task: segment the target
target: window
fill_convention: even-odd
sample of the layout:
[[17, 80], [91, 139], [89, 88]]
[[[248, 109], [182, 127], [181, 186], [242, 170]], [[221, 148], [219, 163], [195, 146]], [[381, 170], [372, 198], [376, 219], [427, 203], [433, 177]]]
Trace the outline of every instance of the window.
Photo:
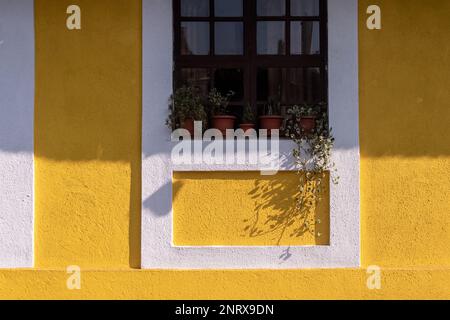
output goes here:
[[327, 102], [327, 15], [326, 0], [174, 0], [175, 60], [175, 86], [190, 85], [200, 88], [202, 93], [206, 95], [208, 91], [214, 87], [220, 90], [224, 94], [231, 90], [235, 92], [231, 106], [233, 113], [239, 118], [242, 114], [243, 106], [249, 103], [254, 109], [255, 113], [260, 114], [269, 100], [277, 100], [284, 106], [306, 103]]
[[[144, 0], [143, 5], [143, 19], [142, 90], [143, 94], [142, 159], [142, 269], [261, 269], [354, 268], [360, 266], [360, 157], [358, 121], [359, 113], [358, 84], [358, 6], [355, 0], [327, 1], [327, 24], [322, 20], [325, 16], [319, 16], [321, 40], [320, 54], [327, 53], [327, 65], [324, 56], [312, 55], [293, 55], [302, 58], [291, 64], [285, 61], [281, 67], [279, 61], [271, 60], [271, 66], [263, 63], [270, 57], [266, 55], [256, 57], [256, 16], [252, 24], [244, 22], [244, 37], [249, 33], [248, 24], [253, 30], [254, 44], [244, 41], [244, 57], [233, 55], [204, 57], [193, 55], [175, 57], [177, 75], [184, 68], [184, 77], [191, 77], [202, 86], [210, 86], [216, 69], [232, 69], [232, 75], [243, 76], [247, 84], [252, 69], [253, 84], [244, 86], [245, 94], [257, 99], [257, 83], [258, 69], [278, 68], [291, 69], [307, 67], [325, 70], [328, 63], [327, 82], [320, 81], [328, 86], [329, 126], [335, 128], [336, 143], [332, 156], [338, 171], [346, 175], [337, 185], [330, 183], [330, 246], [294, 246], [290, 248], [291, 258], [281, 263], [277, 258], [280, 254], [280, 247], [232, 246], [211, 247], [203, 246], [176, 247], [173, 240], [173, 218], [177, 213], [173, 211], [173, 178], [175, 172], [226, 172], [259, 171], [254, 166], [222, 164], [215, 165], [205, 164], [174, 166], [171, 152], [173, 144], [167, 137], [164, 120], [167, 115], [166, 105], [168, 97], [173, 90], [173, 84], [169, 84], [163, 79], [170, 79], [174, 73], [173, 47], [174, 35], [173, 6], [177, 6], [174, 12], [180, 12], [181, 1], [177, 0], [167, 1]], [[296, 170], [291, 157], [283, 157], [281, 172]], [[288, 155], [292, 149], [292, 141], [281, 140], [280, 145], [280, 155]], [[210, 17], [202, 17], [198, 20], [176, 16], [175, 25], [180, 26], [181, 21], [208, 22]], [[245, 58], [249, 51], [260, 61]], [[243, 11], [256, 13], [256, 1], [252, 1], [252, 11]], [[324, 42], [323, 38], [328, 23], [328, 40]], [[265, 77], [274, 77], [271, 73], [259, 71]], [[210, 1], [203, 2], [209, 13]], [[303, 7], [303, 11], [309, 12], [311, 7]], [[158, 160], [151, 156], [158, 152]], [[237, 65], [231, 62], [238, 57]], [[213, 64], [211, 58], [220, 61]], [[210, 142], [204, 141], [203, 148]], [[243, 74], [236, 71], [243, 69]], [[217, 18], [224, 22], [223, 17]]]

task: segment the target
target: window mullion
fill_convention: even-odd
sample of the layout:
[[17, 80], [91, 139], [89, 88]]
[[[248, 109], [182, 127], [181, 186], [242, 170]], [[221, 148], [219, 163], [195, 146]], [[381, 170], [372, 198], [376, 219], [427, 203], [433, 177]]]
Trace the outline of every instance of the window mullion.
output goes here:
[[286, 23], [285, 27], [286, 47], [286, 55], [289, 56], [291, 55], [291, 21], [290, 23], [291, 12], [290, 8], [291, 2], [290, 0], [286, 0], [286, 18], [285, 23]]
[[210, 56], [214, 56], [215, 50], [215, 23], [214, 19], [215, 11], [215, 5], [214, 0], [209, 0], [210, 2], [210, 7], [209, 5], [210, 10], [209, 25], [210, 33], [209, 37], [210, 41]]
[[248, 14], [250, 38], [249, 59], [248, 67], [249, 77], [249, 81], [247, 90], [249, 91], [250, 100], [249, 101], [253, 109], [255, 114], [257, 113], [257, 90], [256, 86], [257, 80], [257, 68], [256, 64], [257, 46], [257, 41], [256, 2], [258, 0], [249, 0]]

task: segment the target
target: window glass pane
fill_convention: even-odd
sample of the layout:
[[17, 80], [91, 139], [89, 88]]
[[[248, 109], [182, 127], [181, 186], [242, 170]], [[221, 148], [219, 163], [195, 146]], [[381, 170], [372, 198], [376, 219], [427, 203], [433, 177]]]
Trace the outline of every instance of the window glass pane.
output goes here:
[[260, 16], [284, 16], [286, 12], [285, 5], [285, 0], [257, 0], [257, 15]]
[[258, 68], [257, 79], [257, 98], [259, 102], [266, 102], [271, 98], [276, 97], [283, 104], [291, 105], [306, 102], [311, 103], [323, 101], [322, 92], [320, 68]]
[[243, 55], [243, 22], [215, 22], [215, 55]]
[[320, 15], [319, 4], [319, 0], [291, 0], [291, 15], [294, 16], [318, 16]]
[[180, 74], [180, 85], [190, 86], [198, 88], [202, 95], [206, 96], [210, 90], [211, 84], [211, 75], [209, 69], [201, 68], [182, 68]]
[[241, 0], [215, 0], [215, 9], [214, 7], [216, 17], [239, 17], [243, 16], [243, 1]]
[[304, 54], [308, 55], [315, 54], [320, 54], [320, 23], [317, 21], [296, 21], [291, 23], [291, 54]]
[[231, 100], [234, 101], [239, 101], [243, 100], [244, 96], [244, 73], [242, 69], [216, 69], [214, 75], [214, 87], [218, 89], [222, 94], [226, 94], [230, 91], [234, 91], [234, 95]]
[[282, 21], [267, 21], [262, 22], [260, 21], [257, 25], [257, 53], [260, 55], [281, 55], [285, 54], [285, 23]]
[[181, 42], [180, 46], [182, 55], [209, 55], [209, 22], [181, 22]]
[[209, 0], [181, 0], [181, 16], [186, 17], [208, 17], [209, 15]]

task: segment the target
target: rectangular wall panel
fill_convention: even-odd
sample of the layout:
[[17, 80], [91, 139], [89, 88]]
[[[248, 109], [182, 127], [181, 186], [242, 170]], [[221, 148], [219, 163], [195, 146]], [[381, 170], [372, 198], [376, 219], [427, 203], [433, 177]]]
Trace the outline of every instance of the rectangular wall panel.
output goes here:
[[247, 171], [236, 171], [230, 172], [219, 171], [215, 172], [173, 172], [173, 245], [177, 247], [218, 246], [326, 246], [330, 244], [329, 238], [330, 198], [327, 176], [322, 195], [322, 201], [308, 209], [299, 212], [295, 207], [295, 197], [299, 196], [299, 183], [300, 177], [296, 171], [282, 171], [275, 175], [263, 176], [259, 172]]

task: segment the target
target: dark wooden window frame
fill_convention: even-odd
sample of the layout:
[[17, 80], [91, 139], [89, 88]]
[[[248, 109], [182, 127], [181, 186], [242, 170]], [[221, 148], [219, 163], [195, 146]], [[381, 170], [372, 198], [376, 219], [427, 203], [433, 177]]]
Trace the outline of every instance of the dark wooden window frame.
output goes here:
[[[244, 100], [232, 103], [238, 106], [248, 102], [255, 108], [258, 103], [257, 98], [257, 71], [259, 67], [290, 68], [312, 67], [320, 68], [321, 80], [321, 94], [323, 102], [328, 102], [328, 39], [327, 16], [327, 0], [320, 0], [320, 16], [307, 16], [299, 17], [290, 15], [290, 0], [286, 0], [286, 16], [267, 16], [261, 17], [257, 16], [256, 0], [243, 0], [244, 6], [244, 17], [214, 17], [214, 0], [210, 0], [209, 17], [181, 17], [181, 0], [173, 0], [174, 42], [174, 87], [180, 87], [180, 71], [184, 68], [208, 68], [212, 69], [225, 68], [238, 68], [244, 70]], [[291, 41], [290, 29], [292, 21], [320, 21], [320, 54], [314, 55], [290, 55]], [[214, 22], [238, 22], [244, 22], [244, 55], [214, 55]], [[257, 55], [257, 25], [257, 21], [286, 21], [285, 31], [286, 51], [285, 55]], [[209, 22], [210, 26], [210, 49], [209, 55], [181, 55], [181, 33], [181, 23], [190, 21], [201, 22]]]

